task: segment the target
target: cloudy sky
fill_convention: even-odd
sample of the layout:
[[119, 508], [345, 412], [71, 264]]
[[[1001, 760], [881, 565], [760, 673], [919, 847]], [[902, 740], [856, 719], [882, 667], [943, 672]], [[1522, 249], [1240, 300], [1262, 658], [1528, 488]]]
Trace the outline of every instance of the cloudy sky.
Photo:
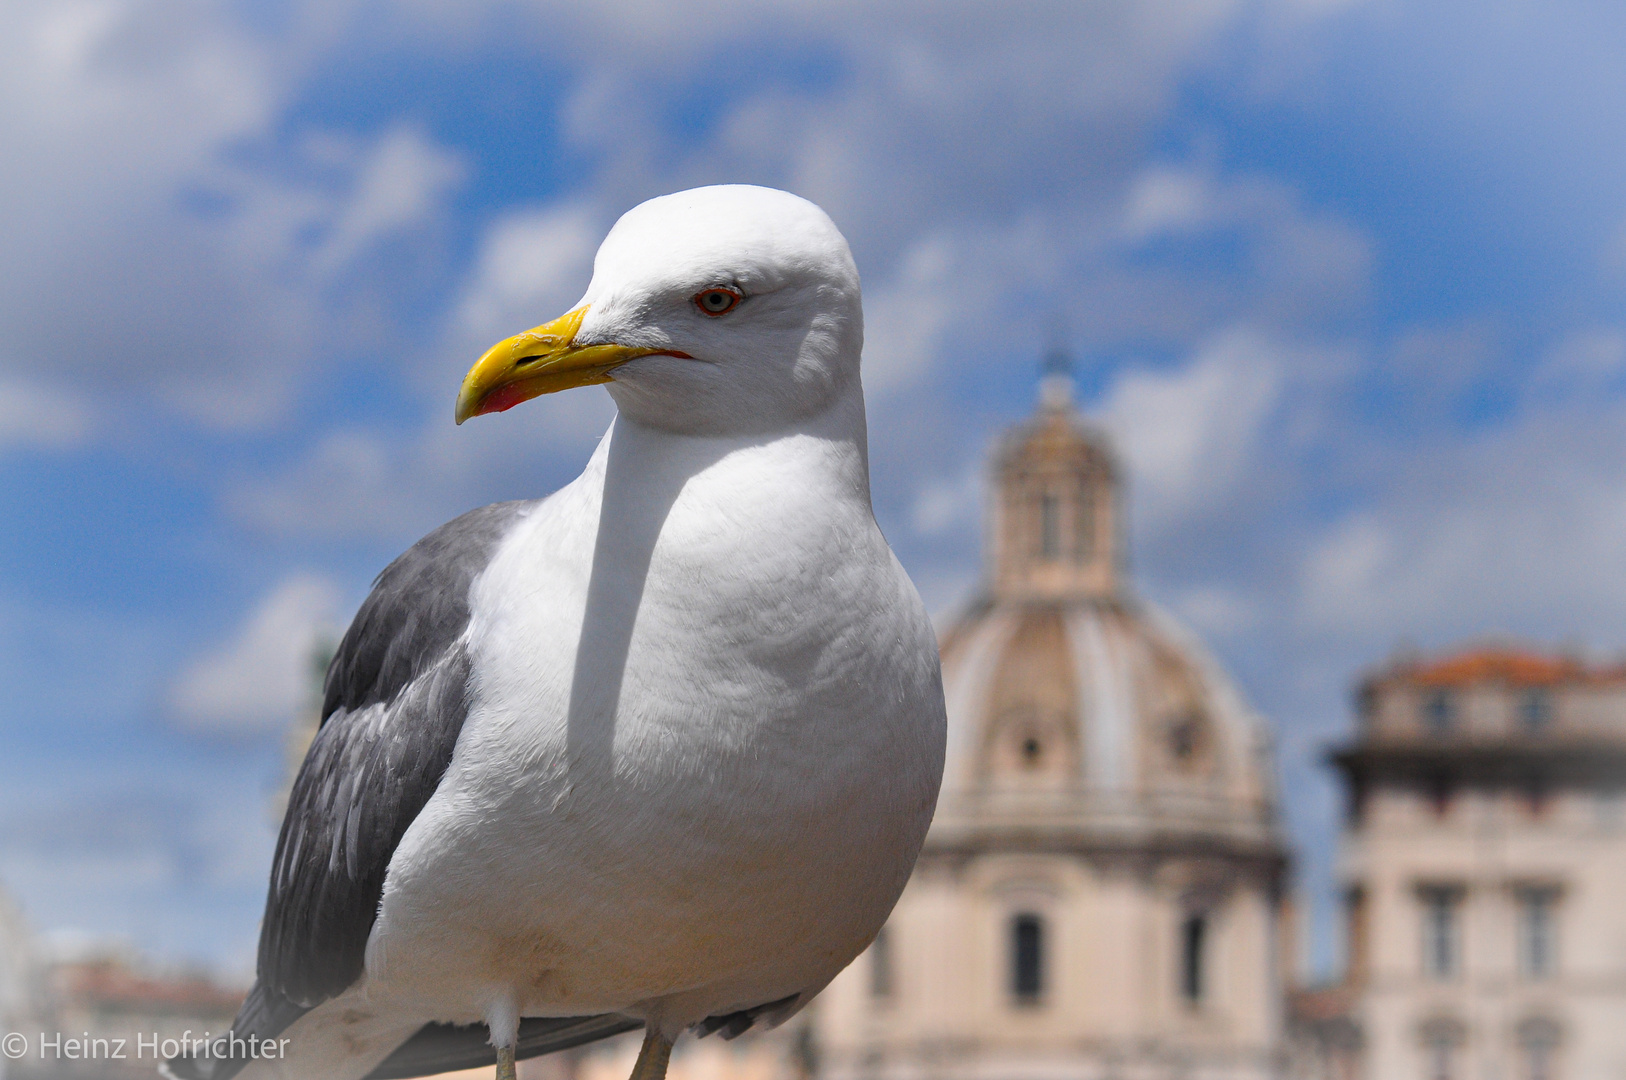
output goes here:
[[119, 936], [166, 960], [250, 968], [288, 719], [303, 704], [312, 644], [342, 626], [380, 566], [432, 525], [484, 501], [544, 493], [575, 474], [612, 411], [601, 390], [582, 390], [454, 429], [450, 409], [461, 374], [484, 345], [560, 312], [580, 295], [597, 241], [620, 212], [646, 197], [702, 183], [740, 180], [786, 187], [823, 204], [850, 238], [867, 287], [866, 379], [879, 518], [936, 612], [949, 613], [976, 583], [984, 455], [994, 434], [1031, 408], [1038, 355], [1059, 340], [1078, 358], [1081, 397], [1127, 458], [1138, 586], [1205, 635], [1276, 729], [1287, 809], [1307, 894], [1326, 897], [1336, 797], [1320, 755], [1348, 727], [1351, 680], [1398, 647], [1496, 635], [1611, 655], [1626, 643], [1626, 8], [1614, 3], [1353, 0], [1101, 0], [1059, 3], [819, 4], [195, 3], [130, 0], [17, 0], [0, 15], [0, 738], [0, 878], [41, 930]]

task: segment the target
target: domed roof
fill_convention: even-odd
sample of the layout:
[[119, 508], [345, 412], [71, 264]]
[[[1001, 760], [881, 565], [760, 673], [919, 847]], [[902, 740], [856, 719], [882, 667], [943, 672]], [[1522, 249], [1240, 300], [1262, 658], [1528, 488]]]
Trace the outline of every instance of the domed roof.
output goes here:
[[1120, 845], [1196, 834], [1279, 850], [1269, 740], [1263, 724], [1201, 643], [1162, 610], [1131, 595], [1124, 578], [1119, 470], [1103, 435], [1087, 426], [1073, 409], [1066, 388], [1049, 375], [1039, 413], [1007, 435], [995, 459], [988, 570], [984, 592], [944, 635], [942, 649], [949, 732], [943, 793], [929, 843], [940, 847], [1002, 835], [1028, 842], [1048, 834], [1111, 840]]

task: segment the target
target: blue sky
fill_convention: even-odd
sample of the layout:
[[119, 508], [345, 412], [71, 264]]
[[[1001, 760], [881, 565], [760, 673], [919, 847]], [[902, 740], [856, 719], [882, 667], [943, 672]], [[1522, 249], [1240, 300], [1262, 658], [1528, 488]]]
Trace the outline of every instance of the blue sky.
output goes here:
[[581, 293], [595, 245], [618, 214], [645, 197], [702, 183], [739, 180], [786, 187], [823, 204], [850, 238], [866, 284], [866, 367], [878, 516], [935, 611], [948, 614], [976, 584], [984, 456], [992, 436], [1031, 407], [1039, 353], [1060, 337], [1077, 357], [1084, 406], [1114, 436], [1128, 465], [1138, 587], [1202, 633], [1276, 728], [1285, 803], [1325, 965], [1336, 794], [1321, 755], [1347, 728], [1352, 680], [1398, 647], [1498, 636], [1616, 656], [1626, 636], [1626, 9], [1602, 3], [1401, 3], [1390, 0], [1113, 0], [1052, 4], [517, 4], [490, 2], [224, 4], [24, 0], [0, 14], [0, 198], [0, 507], [0, 879], [42, 931], [121, 937], [165, 960], [248, 970], [272, 836], [268, 800], [282, 779], [284, 725], [303, 700], [306, 651], [345, 622], [378, 567], [427, 529], [467, 507], [549, 491], [577, 471], [611, 412], [600, 390], [578, 391], [454, 429], [450, 406], [463, 370], [486, 344], [560, 312]]

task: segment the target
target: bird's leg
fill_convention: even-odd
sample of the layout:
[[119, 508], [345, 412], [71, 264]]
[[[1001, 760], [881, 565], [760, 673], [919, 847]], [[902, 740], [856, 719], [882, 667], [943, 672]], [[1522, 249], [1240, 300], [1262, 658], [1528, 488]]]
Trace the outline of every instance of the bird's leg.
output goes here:
[[666, 1073], [673, 1045], [672, 1041], [665, 1038], [653, 1026], [649, 1026], [631, 1076], [629, 1080], [665, 1080]]
[[485, 1019], [490, 1035], [490, 1041], [497, 1053], [495, 1080], [516, 1080], [516, 1050], [519, 1022], [517, 1005], [511, 996], [502, 996], [491, 1002], [486, 1009]]

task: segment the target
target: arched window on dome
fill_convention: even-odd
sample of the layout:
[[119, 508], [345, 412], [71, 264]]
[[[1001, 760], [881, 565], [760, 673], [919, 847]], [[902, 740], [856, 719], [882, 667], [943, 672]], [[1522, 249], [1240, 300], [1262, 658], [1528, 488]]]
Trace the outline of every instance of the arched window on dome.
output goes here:
[[1080, 564], [1088, 563], [1094, 554], [1094, 534], [1095, 530], [1094, 495], [1091, 484], [1087, 481], [1080, 484], [1075, 498], [1073, 532], [1073, 560]]
[[1066, 715], [1054, 708], [1042, 709], [1033, 703], [1023, 702], [1003, 709], [990, 723], [979, 765], [989, 779], [999, 783], [1034, 789], [1054, 789], [1064, 786], [1076, 775], [1078, 750], [1075, 737], [1068, 729]]
[[1167, 732], [1169, 754], [1178, 767], [1189, 768], [1198, 764], [1206, 747], [1206, 732], [1203, 716], [1193, 709], [1176, 714], [1168, 723]]
[[1062, 523], [1061, 500], [1054, 494], [1046, 492], [1039, 496], [1039, 520], [1040, 558], [1053, 561], [1060, 558], [1062, 550], [1062, 539], [1061, 535]]
[[1040, 1004], [1044, 993], [1044, 975], [1045, 921], [1038, 913], [1024, 912], [1012, 916], [1009, 925], [1009, 986], [1012, 999], [1017, 1005], [1030, 1006]]

